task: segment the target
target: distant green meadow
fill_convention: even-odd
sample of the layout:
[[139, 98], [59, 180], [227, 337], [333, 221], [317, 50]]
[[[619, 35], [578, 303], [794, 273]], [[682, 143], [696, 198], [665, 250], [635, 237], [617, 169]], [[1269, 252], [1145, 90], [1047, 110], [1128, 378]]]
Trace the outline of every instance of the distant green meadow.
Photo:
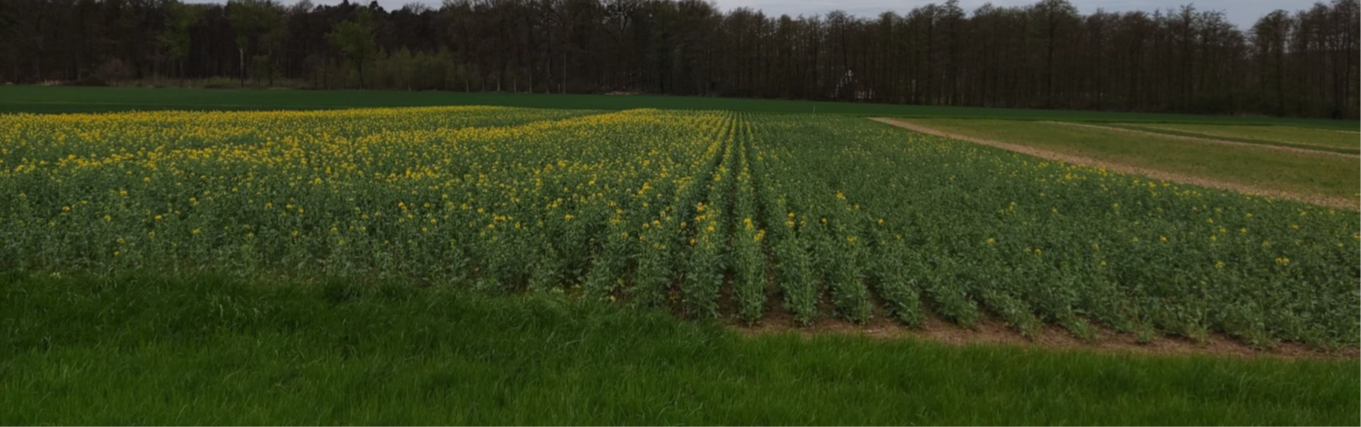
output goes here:
[[1361, 136], [1355, 131], [1285, 126], [1246, 126], [1215, 124], [1118, 124], [1118, 126], [1134, 130], [1180, 136], [1215, 139], [1236, 142], [1289, 147], [1354, 154], [1361, 152]]
[[[1142, 130], [1155, 128], [1124, 125], [1108, 128], [1010, 120], [952, 119], [918, 119], [912, 123], [954, 134], [1000, 141], [1118, 164], [1286, 192], [1352, 200], [1353, 207], [1359, 190], [1358, 177], [1361, 172], [1361, 161], [1356, 157], [1318, 150], [1283, 151], [1273, 144], [1249, 142], [1231, 145], [1184, 140], [1169, 134], [1127, 132], [1126, 128]], [[1220, 126], [1244, 133], [1283, 129], [1275, 126]], [[1342, 131], [1316, 130], [1309, 135], [1323, 134], [1330, 138], [1321, 140], [1331, 142], [1346, 134]], [[1334, 146], [1321, 148], [1342, 150], [1334, 141]], [[1200, 138], [1215, 138], [1207, 135], [1194, 135]]]

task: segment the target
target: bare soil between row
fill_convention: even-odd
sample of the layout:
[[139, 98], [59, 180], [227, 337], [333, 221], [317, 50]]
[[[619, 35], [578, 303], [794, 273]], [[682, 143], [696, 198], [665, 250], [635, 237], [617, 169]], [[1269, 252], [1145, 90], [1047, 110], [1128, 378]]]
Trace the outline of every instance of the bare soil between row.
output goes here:
[[[840, 318], [820, 316], [806, 326], [799, 325], [792, 315], [783, 309], [779, 299], [773, 298], [767, 302], [771, 307], [756, 325], [749, 325], [736, 320], [734, 316], [722, 316], [726, 326], [740, 334], [750, 337], [791, 334], [811, 339], [821, 336], [856, 336], [880, 340], [902, 340], [931, 342], [963, 347], [968, 346], [1018, 347], [1027, 349], [1090, 352], [1115, 355], [1125, 354], [1158, 357], [1208, 356], [1212, 357], [1338, 360], [1361, 360], [1361, 348], [1322, 349], [1295, 342], [1280, 342], [1269, 348], [1254, 347], [1225, 335], [1213, 333], [1200, 340], [1177, 336], [1158, 335], [1148, 342], [1140, 342], [1134, 334], [1118, 332], [1093, 324], [1097, 337], [1087, 340], [1077, 338], [1058, 326], [1045, 324], [1036, 335], [1028, 337], [988, 314], [969, 327], [964, 327], [931, 314], [917, 327], [909, 327], [891, 317], [877, 306], [875, 316], [865, 324], [856, 324]], [[831, 307], [821, 307], [823, 313], [831, 313]]]

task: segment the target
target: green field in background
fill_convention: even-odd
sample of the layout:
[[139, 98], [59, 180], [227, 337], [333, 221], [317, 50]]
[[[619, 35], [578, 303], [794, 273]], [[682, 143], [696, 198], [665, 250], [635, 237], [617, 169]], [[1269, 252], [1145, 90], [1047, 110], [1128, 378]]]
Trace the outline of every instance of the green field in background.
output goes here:
[[1354, 131], [1286, 126], [1247, 126], [1212, 124], [1175, 124], [1171, 123], [1149, 124], [1133, 124], [1127, 123], [1111, 125], [1128, 129], [1172, 135], [1214, 139], [1236, 142], [1281, 146], [1354, 154], [1361, 151], [1361, 135]]
[[1355, 197], [1361, 189], [1356, 178], [1361, 174], [1361, 164], [1356, 157], [1321, 152], [1317, 153], [1287, 152], [1273, 149], [1188, 141], [1167, 137], [1053, 123], [1000, 120], [913, 119], [913, 123], [956, 134], [1034, 147], [1039, 149], [1143, 168], [1281, 191], [1337, 197]]

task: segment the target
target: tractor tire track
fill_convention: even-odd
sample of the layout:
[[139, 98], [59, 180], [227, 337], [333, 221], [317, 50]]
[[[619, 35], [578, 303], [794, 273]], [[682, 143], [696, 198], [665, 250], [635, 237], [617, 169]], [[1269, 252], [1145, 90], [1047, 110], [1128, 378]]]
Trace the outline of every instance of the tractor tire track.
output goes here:
[[1163, 133], [1126, 128], [1079, 123], [1051, 121], [1043, 121], [1039, 123], [1062, 125], [1108, 131], [1120, 132], [1202, 143], [1252, 148], [1257, 148], [1304, 154], [1329, 155], [1355, 158], [1359, 154], [1306, 148], [1295, 146], [1276, 145], [1261, 143], [1250, 143]]

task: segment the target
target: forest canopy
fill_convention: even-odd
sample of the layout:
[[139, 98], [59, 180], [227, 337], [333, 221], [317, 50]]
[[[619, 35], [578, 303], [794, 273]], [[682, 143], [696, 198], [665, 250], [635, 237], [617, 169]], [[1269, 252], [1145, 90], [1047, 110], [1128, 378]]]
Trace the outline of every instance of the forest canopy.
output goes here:
[[1044, 0], [1020, 7], [985, 6], [965, 11], [955, 0], [866, 18], [835, 10], [819, 16], [772, 16], [745, 7], [726, 11], [701, 0], [447, 0], [437, 8], [414, 3], [393, 11], [377, 5], [345, 2], [334, 6], [259, 0], [230, 0], [224, 3], [186, 4], [176, 0], [4, 0], [0, 5], [0, 83], [116, 84], [125, 81], [179, 81], [217, 78], [237, 86], [293, 85], [297, 87], [576, 93], [633, 93], [852, 101], [936, 105], [1237, 114], [1340, 118], [1358, 118], [1358, 0], [1335, 0], [1299, 10], [1270, 12], [1249, 28], [1238, 28], [1220, 11], [1197, 10], [1192, 4], [1171, 10], [1081, 13], [1066, 0]]

